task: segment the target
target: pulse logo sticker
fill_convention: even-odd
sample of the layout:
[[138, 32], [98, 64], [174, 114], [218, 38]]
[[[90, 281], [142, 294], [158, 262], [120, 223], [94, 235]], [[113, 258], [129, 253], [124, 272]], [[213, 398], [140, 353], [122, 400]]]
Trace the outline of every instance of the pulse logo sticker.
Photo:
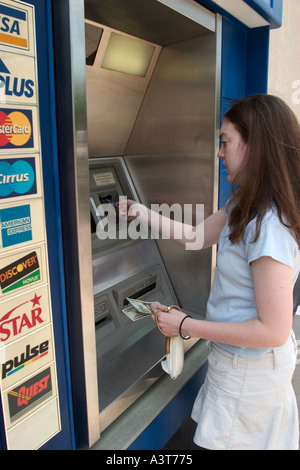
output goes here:
[[2, 369], [2, 380], [9, 376], [14, 374], [25, 367], [38, 360], [48, 355], [49, 349], [49, 340], [43, 342], [39, 345], [33, 347], [29, 344], [26, 345], [25, 353], [24, 351], [18, 356], [16, 356], [12, 359], [10, 359], [3, 364]]
[[31, 284], [40, 280], [41, 278], [39, 263], [37, 253], [34, 251], [27, 255], [22, 258], [17, 260], [9, 265], [0, 270], [0, 286], [3, 294]]
[[32, 239], [32, 226], [31, 221], [30, 204], [27, 205], [9, 208], [5, 208], [0, 210], [0, 227], [2, 239], [2, 247], [9, 247], [18, 244], [33, 240]]
[[18, 109], [11, 111], [10, 109], [0, 108], [0, 148], [5, 149], [30, 148], [34, 148], [32, 124], [32, 110], [22, 110]]
[[17, 8], [9, 7], [0, 2], [0, 42], [7, 45], [13, 46], [24, 49], [28, 49], [28, 34], [27, 13], [25, 10]]
[[11, 359], [7, 360], [2, 367], [2, 380], [14, 374], [25, 367], [38, 360], [48, 355], [49, 349], [49, 340], [45, 340], [41, 344], [33, 346], [33, 347], [29, 344], [26, 345], [25, 351]]
[[0, 199], [11, 197], [17, 197], [21, 195], [31, 195], [37, 193], [36, 177], [35, 158], [31, 157], [32, 158], [16, 159], [10, 159], [0, 160]]

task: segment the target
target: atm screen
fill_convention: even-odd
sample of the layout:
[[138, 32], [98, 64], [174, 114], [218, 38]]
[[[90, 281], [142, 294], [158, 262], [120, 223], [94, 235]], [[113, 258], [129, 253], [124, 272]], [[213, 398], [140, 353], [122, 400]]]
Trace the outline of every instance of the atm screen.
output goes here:
[[[137, 242], [125, 236], [127, 232], [127, 226], [122, 225], [123, 221], [119, 219], [119, 214], [116, 205], [121, 196], [136, 200], [137, 196], [128, 174], [124, 163], [119, 157], [106, 159], [90, 159], [90, 212], [92, 243], [93, 257], [103, 255], [107, 250], [116, 249], [129, 244]], [[123, 231], [121, 236], [121, 229]]]

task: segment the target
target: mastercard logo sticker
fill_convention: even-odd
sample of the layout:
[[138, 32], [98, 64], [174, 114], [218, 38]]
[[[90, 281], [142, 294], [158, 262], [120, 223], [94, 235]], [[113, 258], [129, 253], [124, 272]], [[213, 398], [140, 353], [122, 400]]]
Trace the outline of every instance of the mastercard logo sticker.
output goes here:
[[32, 114], [32, 110], [15, 110], [13, 111], [6, 109], [1, 108], [0, 111], [0, 149], [23, 148], [32, 148], [33, 146]]

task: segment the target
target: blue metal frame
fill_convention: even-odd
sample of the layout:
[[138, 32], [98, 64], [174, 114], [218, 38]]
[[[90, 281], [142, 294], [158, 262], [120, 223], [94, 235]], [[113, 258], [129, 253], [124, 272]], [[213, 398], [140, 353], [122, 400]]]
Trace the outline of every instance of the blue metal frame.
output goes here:
[[[282, 23], [282, 0], [242, 0], [246, 3], [254, 10], [270, 23], [270, 26], [272, 29], [280, 27]], [[212, 0], [195, 0], [199, 3], [210, 10], [214, 12], [219, 13], [224, 17], [230, 19], [233, 21], [239, 22], [233, 16], [226, 12], [226, 10], [222, 8]]]
[[282, 0], [244, 0], [252, 9], [256, 11], [270, 23], [271, 28], [277, 28], [281, 26], [282, 22], [282, 15], [283, 5]]
[[[258, 93], [267, 93], [268, 85], [269, 40], [269, 36], [270, 32], [269, 28], [260, 28], [250, 29], [241, 26], [227, 18], [223, 18], [222, 43], [222, 67], [221, 90], [221, 121], [226, 112], [234, 101], [251, 94]], [[219, 181], [219, 207], [223, 207], [231, 194], [231, 185], [227, 180], [227, 174], [221, 160], [220, 162]]]
[[[62, 429], [57, 435], [44, 445], [42, 449], [76, 449], [73, 417], [68, 332], [64, 279], [65, 268], [63, 260], [62, 229], [57, 142], [57, 134], [55, 86], [53, 58], [53, 47], [51, 2], [47, 0], [26, 0], [35, 7], [39, 87], [39, 104], [46, 221], [53, 320]], [[269, 36], [269, 28], [248, 29], [210, 0], [196, 0], [200, 4], [213, 11], [223, 14], [221, 116], [234, 101], [248, 94], [267, 92]], [[206, 373], [205, 365], [200, 370], [136, 440], [130, 445], [130, 450], [161, 449], [184, 422], [190, 413], [192, 404]], [[243, 0], [251, 7], [269, 21], [271, 29], [280, 26], [282, 19], [282, 0]], [[227, 176], [220, 162], [219, 199], [221, 207], [231, 194], [231, 187], [227, 180]], [[3, 418], [0, 411], [0, 449], [5, 449], [5, 444]]]
[[53, 50], [51, 2], [44, 0], [30, 0], [26, 2], [35, 6], [37, 59], [39, 94], [39, 102], [43, 175], [44, 195], [50, 279], [52, 309], [58, 385], [61, 419], [61, 431], [43, 446], [43, 449], [68, 450], [75, 448], [71, 385], [68, 344], [68, 335], [64, 281], [64, 273], [61, 220], [57, 142], [56, 130], [57, 126], [56, 121], [55, 90], [53, 62]]

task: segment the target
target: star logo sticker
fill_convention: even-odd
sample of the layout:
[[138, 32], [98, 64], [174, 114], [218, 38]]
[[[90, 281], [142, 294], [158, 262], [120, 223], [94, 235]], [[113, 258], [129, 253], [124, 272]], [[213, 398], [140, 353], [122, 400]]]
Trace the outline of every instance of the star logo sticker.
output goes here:
[[30, 300], [33, 304], [32, 307], [33, 309], [36, 305], [40, 305], [40, 300], [42, 296], [37, 296], [37, 294], [35, 294], [34, 298]]

